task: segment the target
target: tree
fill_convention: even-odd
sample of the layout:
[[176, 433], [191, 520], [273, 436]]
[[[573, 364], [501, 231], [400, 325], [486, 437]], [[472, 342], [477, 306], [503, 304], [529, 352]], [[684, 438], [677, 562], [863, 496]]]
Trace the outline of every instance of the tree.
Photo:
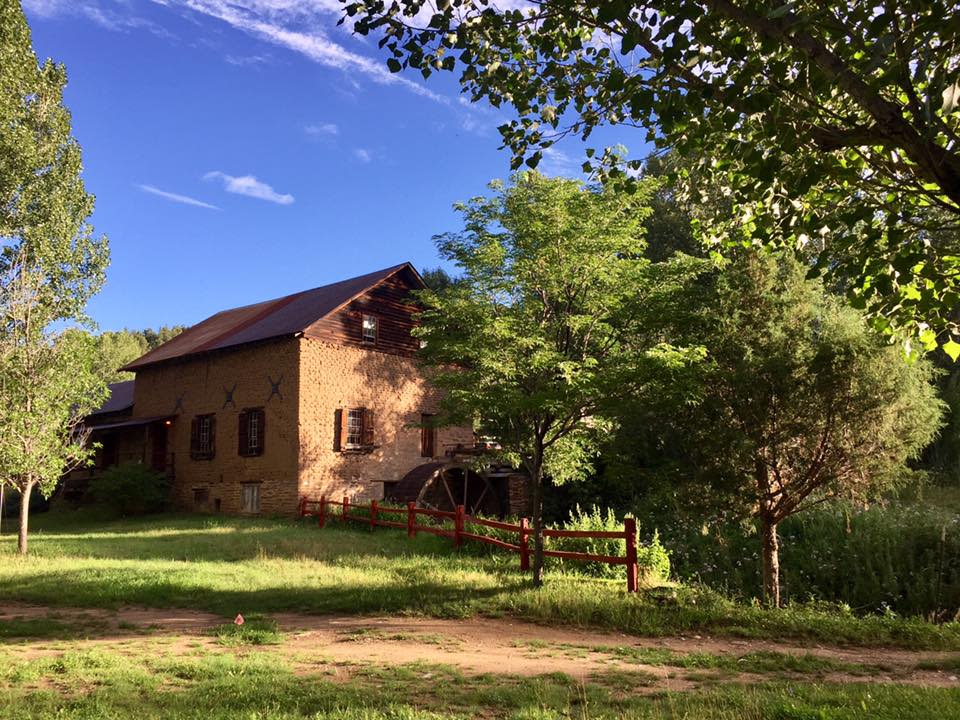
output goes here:
[[542, 584], [543, 556], [542, 516], [544, 475], [558, 482], [580, 478], [588, 471], [594, 451], [610, 425], [603, 413], [604, 398], [631, 391], [623, 382], [626, 368], [683, 361], [684, 352], [659, 343], [634, 350], [632, 357], [626, 356], [621, 330], [633, 309], [646, 307], [635, 299], [656, 294], [660, 286], [646, 274], [650, 264], [643, 256], [642, 228], [649, 188], [628, 196], [612, 187], [591, 190], [572, 180], [544, 178], [534, 173], [518, 174], [513, 185], [491, 184], [492, 194], [457, 206], [464, 219], [464, 230], [436, 238], [441, 257], [454, 263], [463, 273], [458, 284], [421, 293], [425, 305], [418, 334], [426, 343], [419, 356], [436, 384], [445, 391], [441, 419], [447, 424], [479, 423], [483, 432], [499, 441], [502, 459], [526, 470], [531, 482], [534, 543], [533, 582]]
[[53, 488], [64, 470], [87, 459], [88, 452], [77, 429], [80, 417], [99, 403], [105, 393], [102, 381], [94, 373], [92, 343], [87, 335], [69, 328], [83, 319], [86, 302], [101, 287], [109, 255], [105, 239], [95, 239], [86, 221], [94, 205], [82, 182], [80, 148], [71, 135], [69, 114], [62, 102], [66, 71], [50, 61], [39, 66], [31, 46], [29, 28], [18, 3], [1, 3], [0, 10], [0, 169], [0, 383], [0, 483], [16, 488], [21, 494], [19, 552], [26, 554], [30, 494], [36, 488], [45, 493]]
[[133, 379], [133, 373], [121, 372], [120, 368], [168, 341], [184, 330], [183, 326], [163, 326], [158, 329], [107, 331], [96, 336], [97, 356], [97, 369], [105, 381], [109, 383]]
[[101, 333], [95, 337], [97, 360], [97, 371], [106, 383], [112, 383], [132, 379], [134, 374], [118, 371], [121, 367], [138, 358], [148, 351], [147, 342], [141, 333], [124, 330], [120, 331], [109, 331]]
[[441, 267], [429, 268], [424, 270], [420, 273], [421, 277], [429, 289], [436, 291], [441, 291], [455, 284], [458, 280], [450, 276], [450, 274]]
[[[567, 135], [586, 139], [603, 124], [643, 128], [642, 139], [699, 159], [700, 185], [719, 188], [736, 211], [701, 228], [705, 240], [738, 242], [744, 232], [752, 241], [811, 251], [820, 270], [856, 280], [849, 289], [852, 300], [875, 313], [878, 328], [900, 327], [919, 335], [928, 349], [936, 346], [938, 327], [958, 327], [947, 313], [958, 304], [958, 254], [928, 241], [931, 233], [960, 224], [960, 14], [949, 0], [854, 0], [849, 2], [740, 0], [699, 0], [532, 2], [529, 7], [501, 10], [485, 0], [445, 0], [430, 10], [419, 0], [357, 0], [344, 7], [358, 34], [379, 34], [391, 72], [412, 67], [428, 77], [435, 72], [460, 70], [459, 83], [472, 100], [512, 105], [519, 117], [499, 128], [517, 167], [524, 159], [535, 168], [544, 150]], [[613, 156], [588, 149], [586, 169], [602, 169]], [[948, 339], [943, 346], [956, 359], [960, 343]]]
[[825, 290], [819, 281], [805, 279], [806, 267], [789, 257], [745, 250], [708, 284], [698, 284], [693, 311], [680, 322], [677, 316], [668, 319], [672, 336], [703, 342], [708, 350], [706, 361], [684, 372], [682, 402], [670, 401], [681, 393], [663, 393], [648, 415], [649, 432], [660, 439], [655, 445], [668, 449], [672, 483], [688, 482], [686, 492], [703, 513], [716, 510], [752, 514], [758, 521], [762, 546], [764, 594], [772, 605], [779, 605], [779, 548], [777, 527], [783, 520], [833, 498], [868, 499], [891, 487], [903, 474], [905, 461], [915, 457], [937, 435], [944, 403], [937, 399], [928, 362], [906, 358], [899, 349], [884, 343], [867, 326], [862, 315]]

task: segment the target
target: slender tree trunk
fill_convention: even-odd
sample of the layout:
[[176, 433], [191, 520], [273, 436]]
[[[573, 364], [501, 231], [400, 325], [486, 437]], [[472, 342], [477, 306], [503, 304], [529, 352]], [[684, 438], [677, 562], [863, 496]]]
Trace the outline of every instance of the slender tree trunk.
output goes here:
[[777, 524], [766, 518], [761, 518], [762, 559], [763, 563], [763, 593], [766, 604], [776, 608], [780, 607], [779, 549], [779, 543], [777, 535]]
[[531, 479], [532, 489], [532, 507], [534, 546], [533, 567], [533, 583], [536, 588], [542, 587], [543, 583], [544, 548], [542, 508], [542, 463], [538, 459], [533, 470]]
[[23, 488], [21, 492], [19, 518], [18, 554], [22, 555], [26, 555], [28, 551], [28, 529], [29, 509], [30, 499], [33, 488], [33, 482], [28, 481]]

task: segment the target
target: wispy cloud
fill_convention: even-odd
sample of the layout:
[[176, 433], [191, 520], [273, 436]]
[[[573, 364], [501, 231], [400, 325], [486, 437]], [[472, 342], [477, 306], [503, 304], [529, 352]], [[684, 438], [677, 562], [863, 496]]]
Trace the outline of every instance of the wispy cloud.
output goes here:
[[450, 104], [448, 99], [401, 75], [389, 72], [381, 58], [375, 58], [353, 51], [334, 41], [321, 29], [321, 25], [341, 16], [343, 6], [336, 0], [323, 0], [308, 3], [291, 0], [152, 0], [158, 4], [174, 8], [182, 7], [221, 21], [236, 29], [263, 40], [296, 52], [319, 64], [351, 73], [359, 73], [380, 84], [401, 86], [419, 95], [444, 104]]
[[207, 203], [192, 197], [176, 193], [165, 191], [152, 185], [143, 184], [136, 185], [144, 192], [158, 196], [171, 201], [202, 208], [216, 210], [221, 210], [217, 206]]
[[356, 159], [363, 163], [367, 163], [371, 162], [372, 158], [371, 152], [366, 149], [362, 148], [356, 148], [353, 150], [353, 154]]
[[576, 176], [582, 174], [582, 168], [579, 163], [564, 152], [554, 147], [550, 147], [542, 150], [542, 158], [537, 169], [544, 174], [558, 176]]
[[309, 136], [315, 137], [326, 136], [335, 136], [339, 134], [339, 127], [334, 123], [312, 123], [304, 126], [304, 132]]
[[272, 59], [269, 55], [253, 55], [245, 56], [228, 54], [223, 58], [226, 62], [232, 65], [243, 67], [248, 67], [257, 66], [270, 63]]
[[[116, 32], [127, 32], [133, 30], [145, 30], [157, 36], [170, 41], [177, 40], [176, 36], [165, 28], [150, 20], [128, 12], [129, 7], [119, 10], [95, 0], [23, 0], [23, 6], [26, 11], [43, 18], [66, 17], [84, 17], [105, 29]], [[126, 2], [120, 4], [126, 6]]]
[[233, 176], [218, 170], [209, 172], [204, 175], [205, 180], [221, 180], [225, 190], [228, 192], [264, 200], [282, 205], [291, 205], [294, 201], [294, 195], [277, 193], [270, 185], [259, 180], [254, 175]]
[[[296, 53], [322, 66], [342, 71], [345, 80], [358, 88], [357, 79], [365, 79], [381, 85], [400, 87], [437, 103], [453, 108], [456, 101], [452, 98], [435, 92], [406, 73], [391, 73], [386, 67], [384, 57], [361, 37], [350, 34], [350, 22], [338, 28], [335, 23], [342, 18], [344, 6], [340, 0], [148, 0], [153, 4], [165, 7], [194, 22], [204, 18], [213, 19], [249, 36]], [[156, 22], [137, 15], [132, 0], [23, 0], [24, 6], [39, 17], [83, 17], [112, 30], [126, 32], [135, 29], [142, 29], [173, 40], [174, 36]], [[488, 108], [461, 100], [458, 114], [460, 129], [483, 135], [489, 134], [493, 119], [488, 123], [481, 117]], [[254, 67], [275, 60], [269, 53], [229, 53], [224, 59], [230, 64]], [[428, 2], [416, 21], [426, 24], [434, 11]], [[523, 5], [526, 0], [499, 0], [497, 5], [502, 9]]]

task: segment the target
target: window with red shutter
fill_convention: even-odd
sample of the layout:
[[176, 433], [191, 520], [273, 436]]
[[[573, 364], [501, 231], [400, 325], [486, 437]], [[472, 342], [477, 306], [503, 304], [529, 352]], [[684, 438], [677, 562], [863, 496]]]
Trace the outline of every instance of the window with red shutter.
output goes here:
[[215, 456], [215, 440], [216, 424], [214, 414], [196, 416], [191, 423], [191, 458], [197, 460], [209, 460]]
[[265, 443], [265, 416], [263, 408], [246, 408], [239, 415], [238, 442], [238, 451], [241, 456], [258, 456], [263, 454]]

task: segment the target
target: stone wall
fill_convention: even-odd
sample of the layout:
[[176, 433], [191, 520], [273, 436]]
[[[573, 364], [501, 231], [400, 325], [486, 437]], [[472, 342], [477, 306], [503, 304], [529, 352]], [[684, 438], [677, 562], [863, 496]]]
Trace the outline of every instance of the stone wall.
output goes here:
[[[358, 502], [383, 498], [385, 482], [397, 482], [414, 467], [432, 460], [421, 455], [420, 415], [438, 412], [439, 392], [425, 383], [412, 358], [304, 337], [300, 342], [299, 469], [301, 494], [316, 498], [322, 495], [339, 499], [346, 495]], [[334, 421], [336, 409], [345, 412], [350, 408], [367, 408], [374, 412], [374, 448], [368, 452], [334, 451]], [[474, 442], [471, 428], [438, 429], [434, 456], [442, 457], [446, 445]]]
[[[198, 356], [138, 370], [135, 384], [134, 413], [136, 417], [175, 415], [168, 437], [168, 452], [173, 454], [173, 501], [180, 508], [198, 511], [241, 513], [243, 483], [260, 483], [260, 513], [292, 514], [296, 511], [298, 500], [298, 340], [290, 338]], [[265, 412], [265, 440], [263, 455], [243, 458], [238, 451], [239, 413], [243, 408], [263, 407]], [[191, 419], [200, 414], [213, 414], [216, 420], [214, 457], [208, 461], [190, 458]]]

